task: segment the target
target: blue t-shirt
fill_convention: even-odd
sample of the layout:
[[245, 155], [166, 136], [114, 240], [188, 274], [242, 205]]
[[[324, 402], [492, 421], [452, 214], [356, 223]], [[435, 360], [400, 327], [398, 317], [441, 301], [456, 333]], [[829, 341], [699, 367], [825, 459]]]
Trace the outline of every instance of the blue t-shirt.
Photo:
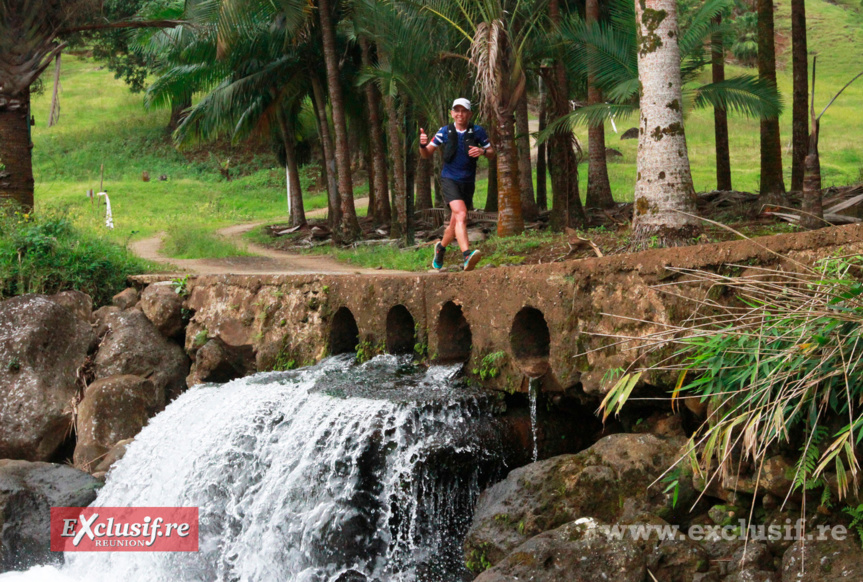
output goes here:
[[[469, 157], [465, 143], [465, 136], [467, 132], [457, 130], [458, 138], [458, 150], [453, 160], [449, 163], [444, 162], [441, 177], [461, 182], [475, 182], [477, 159]], [[477, 146], [486, 150], [490, 145], [486, 131], [478, 125], [474, 125], [473, 130]], [[444, 126], [437, 132], [432, 141], [435, 147], [444, 147], [448, 139], [448, 126]]]

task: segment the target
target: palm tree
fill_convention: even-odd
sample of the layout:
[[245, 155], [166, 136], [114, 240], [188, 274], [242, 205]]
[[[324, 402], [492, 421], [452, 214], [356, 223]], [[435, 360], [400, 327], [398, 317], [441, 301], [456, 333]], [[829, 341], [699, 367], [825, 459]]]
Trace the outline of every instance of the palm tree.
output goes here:
[[329, 0], [318, 0], [318, 13], [322, 35], [324, 58], [326, 68], [328, 92], [330, 97], [335, 137], [335, 156], [338, 176], [341, 218], [339, 229], [339, 238], [343, 241], [351, 241], [357, 238], [361, 233], [356, 214], [353, 195], [353, 185], [350, 162], [351, 156], [343, 92], [339, 77], [339, 59], [336, 48], [335, 26]]
[[637, 167], [638, 176], [634, 195], [633, 236], [635, 244], [644, 245], [653, 240], [664, 246], [688, 245], [699, 231], [694, 192], [683, 125], [681, 67], [676, 0], [654, 0], [650, 2], [636, 2], [636, 15], [639, 35], [638, 56], [639, 82], [642, 88], [640, 103], [641, 112]]
[[66, 46], [60, 39], [70, 33], [120, 28], [164, 27], [175, 26], [178, 22], [150, 21], [128, 22], [98, 22], [99, 3], [94, 0], [0, 0], [0, 198], [10, 199], [27, 208], [32, 208], [34, 187], [32, 160], [30, 89], [44, 71]]
[[[589, 164], [586, 202], [587, 208], [611, 208], [614, 204], [608, 175], [604, 124], [601, 122], [589, 125], [588, 134]], [[600, 9], [599, 0], [586, 0], [585, 7], [585, 21], [587, 28], [594, 25], [600, 21]], [[603, 103], [602, 91], [596, 84], [595, 75], [591, 72], [588, 76], [588, 105], [595, 105]], [[591, 46], [589, 50], [594, 50]]]
[[[759, 192], [762, 202], [766, 204], [783, 204], [786, 192], [782, 170], [781, 147], [778, 116], [761, 119], [760, 127], [760, 144], [761, 172]], [[776, 87], [776, 69], [774, 35], [773, 0], [757, 0], [758, 22], [758, 72], [761, 79], [772, 86]]]
[[792, 159], [791, 190], [798, 191], [803, 188], [804, 165], [809, 143], [808, 113], [807, 109], [808, 95], [808, 60], [806, 14], [804, 0], [791, 0], [792, 49], [793, 87], [792, 118]]
[[[382, 128], [380, 113], [381, 96], [377, 87], [372, 83], [367, 83], [364, 88], [366, 96], [371, 134], [371, 153], [373, 168], [373, 184], [370, 184], [370, 191], [374, 190], [375, 214], [375, 225], [388, 225], [391, 220], [391, 212], [389, 200], [388, 174], [386, 160], [386, 148]], [[372, 67], [371, 46], [367, 38], [360, 37], [363, 67], [367, 69]]]
[[[714, 106], [714, 125], [716, 160], [717, 189], [727, 191], [732, 190], [728, 128], [728, 114], [726, 108], [721, 106]], [[725, 81], [725, 71], [724, 64], [725, 56], [722, 29], [722, 15], [717, 15], [714, 20], [717, 29], [711, 36], [712, 82], [719, 85]]]

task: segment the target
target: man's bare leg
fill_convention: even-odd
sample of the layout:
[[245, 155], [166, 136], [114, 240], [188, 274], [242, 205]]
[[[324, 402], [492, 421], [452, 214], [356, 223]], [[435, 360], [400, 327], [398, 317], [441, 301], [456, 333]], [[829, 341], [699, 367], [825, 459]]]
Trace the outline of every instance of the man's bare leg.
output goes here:
[[467, 218], [467, 210], [465, 202], [460, 200], [456, 200], [449, 203], [452, 212], [450, 222], [445, 231], [440, 244], [445, 248], [456, 239], [458, 244], [462, 252], [467, 251], [469, 247], [466, 224]]

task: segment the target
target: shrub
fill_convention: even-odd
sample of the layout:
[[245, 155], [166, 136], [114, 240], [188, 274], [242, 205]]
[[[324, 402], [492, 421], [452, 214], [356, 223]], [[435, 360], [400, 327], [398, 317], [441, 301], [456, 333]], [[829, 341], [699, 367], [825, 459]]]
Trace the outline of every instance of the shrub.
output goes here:
[[96, 307], [109, 303], [113, 295], [126, 287], [128, 276], [149, 270], [146, 262], [130, 254], [127, 249], [105, 239], [80, 231], [58, 210], [37, 214], [28, 214], [6, 207], [0, 209], [0, 298], [4, 299], [28, 293], [41, 293], [50, 294], [73, 289], [82, 291], [91, 296]]

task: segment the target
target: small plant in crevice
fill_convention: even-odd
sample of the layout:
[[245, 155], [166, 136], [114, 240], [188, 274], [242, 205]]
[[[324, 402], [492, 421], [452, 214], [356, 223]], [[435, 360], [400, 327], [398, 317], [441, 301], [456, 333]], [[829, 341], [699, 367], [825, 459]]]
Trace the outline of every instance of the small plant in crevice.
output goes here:
[[189, 275], [184, 275], [183, 277], [177, 278], [171, 280], [171, 284], [176, 294], [182, 297], [187, 297], [189, 294], [188, 284], [189, 280]]
[[204, 328], [199, 331], [196, 334], [193, 341], [193, 346], [196, 348], [202, 347], [209, 339], [208, 329]]
[[855, 506], [847, 506], [842, 509], [843, 512], [847, 514], [852, 518], [848, 528], [856, 532], [858, 537], [861, 542], [861, 547], [863, 547], [863, 504]]
[[472, 369], [472, 373], [477, 376], [482, 380], [492, 379], [497, 377], [500, 373], [500, 367], [503, 363], [507, 355], [505, 351], [497, 351], [488, 354], [481, 359], [478, 367]]
[[13, 373], [20, 371], [21, 367], [20, 361], [17, 356], [13, 356], [7, 364], [6, 368], [8, 372]]
[[356, 362], [360, 364], [364, 363], [379, 355], [386, 353], [386, 346], [384, 341], [382, 340], [375, 344], [370, 340], [359, 341], [356, 350]]

